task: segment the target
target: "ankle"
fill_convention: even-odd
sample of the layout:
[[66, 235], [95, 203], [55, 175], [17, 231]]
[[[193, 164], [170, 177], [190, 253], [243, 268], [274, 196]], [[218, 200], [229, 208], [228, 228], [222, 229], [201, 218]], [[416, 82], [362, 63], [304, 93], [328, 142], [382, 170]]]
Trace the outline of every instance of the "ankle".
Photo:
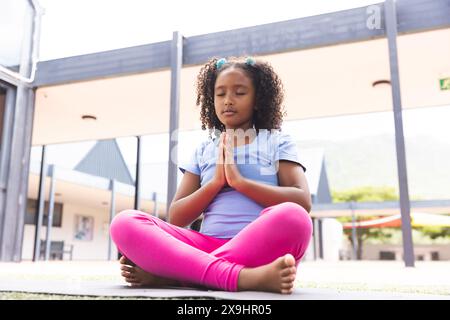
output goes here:
[[238, 280], [238, 286], [237, 290], [239, 291], [243, 291], [251, 289], [254, 287], [254, 273], [252, 269], [253, 268], [242, 268], [239, 273]]

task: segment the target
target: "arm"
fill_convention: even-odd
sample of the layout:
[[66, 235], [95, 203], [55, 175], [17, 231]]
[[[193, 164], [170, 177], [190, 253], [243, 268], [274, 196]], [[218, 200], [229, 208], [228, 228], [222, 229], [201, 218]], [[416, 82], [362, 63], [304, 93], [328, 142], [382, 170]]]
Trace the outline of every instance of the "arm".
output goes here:
[[197, 175], [187, 171], [185, 171], [183, 178], [171, 204], [168, 213], [168, 220], [171, 224], [182, 227], [185, 227], [197, 219], [207, 207], [212, 200], [221, 189], [221, 186], [213, 181], [209, 182], [200, 188], [200, 177]]
[[243, 177], [235, 184], [234, 188], [238, 191], [244, 194], [262, 206], [266, 207], [278, 204], [284, 202], [293, 202], [302, 206], [306, 211], [310, 212], [312, 204], [311, 203], [311, 198], [306, 178], [302, 169], [297, 163], [285, 160], [281, 160], [279, 163], [278, 178], [279, 182], [279, 186], [272, 186], [247, 179]]
[[223, 147], [225, 135], [222, 133], [220, 137], [219, 148], [220, 151], [217, 158], [214, 177], [207, 183], [204, 186], [200, 187], [200, 176], [187, 171], [185, 173], [178, 189], [171, 204], [168, 215], [169, 215], [169, 223], [182, 227], [185, 227], [194, 221], [200, 216], [217, 194], [227, 183], [224, 170], [224, 158]]

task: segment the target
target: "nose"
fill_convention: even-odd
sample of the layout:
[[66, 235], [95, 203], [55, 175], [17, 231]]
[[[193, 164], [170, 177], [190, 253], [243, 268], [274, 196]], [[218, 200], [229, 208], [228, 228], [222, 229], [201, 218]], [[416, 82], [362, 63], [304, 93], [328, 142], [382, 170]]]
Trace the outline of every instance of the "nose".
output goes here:
[[224, 102], [225, 106], [228, 106], [233, 104], [232, 100], [229, 94], [226, 94], [225, 97]]

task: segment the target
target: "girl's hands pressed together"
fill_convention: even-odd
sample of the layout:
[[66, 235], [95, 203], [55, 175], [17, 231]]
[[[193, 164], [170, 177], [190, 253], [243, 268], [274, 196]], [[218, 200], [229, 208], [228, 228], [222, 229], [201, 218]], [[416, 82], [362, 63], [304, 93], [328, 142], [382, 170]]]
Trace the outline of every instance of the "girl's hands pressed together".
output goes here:
[[215, 174], [212, 181], [220, 187], [229, 186], [235, 188], [242, 182], [243, 178], [238, 169], [234, 161], [234, 152], [233, 147], [230, 136], [224, 132], [220, 135], [218, 151], [218, 156], [216, 164], [216, 169]]
[[216, 169], [215, 174], [213, 178], [213, 182], [219, 186], [221, 188], [228, 184], [227, 183], [227, 182], [225, 174], [224, 165], [225, 161], [224, 154], [224, 145], [225, 133], [221, 133], [219, 140], [218, 153], [218, 157], [216, 163]]
[[225, 163], [224, 167], [226, 180], [229, 186], [233, 187], [233, 188], [237, 189], [238, 185], [243, 181], [243, 177], [240, 173], [238, 168], [234, 161], [234, 152], [232, 140], [232, 136], [225, 134], [225, 138], [223, 148]]

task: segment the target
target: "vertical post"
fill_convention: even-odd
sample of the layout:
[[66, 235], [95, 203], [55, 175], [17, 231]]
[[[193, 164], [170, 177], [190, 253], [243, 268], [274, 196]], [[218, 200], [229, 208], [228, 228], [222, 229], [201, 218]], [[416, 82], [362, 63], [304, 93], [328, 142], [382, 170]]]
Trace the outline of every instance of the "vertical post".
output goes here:
[[22, 258], [22, 249], [27, 199], [30, 155], [34, 106], [34, 90], [30, 87], [27, 76], [34, 73], [30, 61], [38, 50], [40, 14], [38, 8], [33, 1], [32, 5], [34, 12], [32, 19], [25, 19], [23, 26], [25, 33], [22, 39], [22, 52], [19, 65], [19, 72], [12, 77], [4, 77], [5, 73], [1, 72], [0, 77], [17, 86], [15, 90], [15, 101], [11, 121], [7, 127], [9, 131], [7, 144], [9, 151], [6, 155], [7, 165], [3, 161], [2, 170], [2, 182], [8, 187], [0, 194], [0, 261], [14, 261], [19, 262]]
[[319, 218], [314, 218], [313, 221], [313, 229], [314, 251], [314, 260], [318, 260], [320, 257], [320, 243], [319, 236], [320, 238], [319, 229]]
[[177, 30], [173, 35], [171, 50], [171, 87], [170, 110], [169, 139], [168, 180], [167, 198], [166, 207], [167, 209], [166, 218], [169, 219], [168, 214], [169, 208], [176, 191], [177, 183], [177, 164], [178, 160], [177, 151], [178, 131], [179, 127], [179, 112], [180, 90], [180, 82], [183, 53], [183, 38]]
[[159, 218], [157, 204], [157, 192], [153, 192], [152, 199], [154, 203], [153, 212], [153, 214], [154, 216]]
[[394, 0], [386, 0], [384, 4], [385, 10], [386, 31], [388, 40], [391, 84], [395, 130], [397, 158], [398, 175], [400, 196], [400, 203], [402, 226], [402, 236], [405, 267], [414, 267], [414, 255], [410, 216], [410, 204], [408, 187], [405, 146], [403, 130], [401, 97], [398, 60], [397, 43], [397, 26], [396, 9]]
[[8, 156], [10, 155], [10, 144], [9, 142], [11, 138], [13, 118], [13, 113], [15, 102], [16, 90], [11, 86], [7, 85], [3, 85], [0, 83], [1, 88], [5, 88], [6, 92], [4, 104], [3, 125], [2, 123], [3, 132], [0, 132], [1, 141], [0, 148], [0, 187], [2, 191], [6, 190], [7, 180], [8, 160], [9, 160]]
[[325, 258], [324, 254], [323, 241], [323, 221], [324, 220], [320, 219], [318, 221], [318, 229], [319, 247], [319, 256], [322, 260], [323, 259]]
[[135, 187], [135, 194], [134, 209], [136, 210], [140, 210], [140, 192], [141, 192], [140, 188], [140, 184], [141, 164], [141, 145], [142, 145], [140, 136], [137, 136], [137, 159], [136, 166]]
[[[113, 179], [110, 180], [111, 197], [109, 221], [109, 225], [111, 225], [111, 223], [114, 217], [115, 213], [115, 180]], [[112, 260], [112, 242], [110, 232], [108, 232], [108, 260]]]
[[49, 260], [51, 247], [51, 231], [53, 223], [54, 207], [55, 193], [56, 175], [55, 171], [55, 167], [56, 166], [52, 165], [50, 166], [51, 172], [50, 170], [51, 178], [50, 191], [49, 200], [48, 217], [46, 235], [45, 259], [46, 261]]
[[40, 254], [40, 238], [41, 228], [43, 220], [43, 215], [45, 199], [45, 179], [47, 175], [46, 150], [46, 147], [44, 144], [42, 148], [40, 175], [38, 195], [37, 203], [37, 207], [35, 219], [35, 227], [34, 248], [33, 261], [38, 261]]
[[352, 216], [352, 234], [353, 252], [353, 259], [351, 260], [357, 260], [357, 243], [356, 228], [355, 223], [356, 225], [356, 218], [354, 210], [354, 200], [350, 201], [350, 205]]

